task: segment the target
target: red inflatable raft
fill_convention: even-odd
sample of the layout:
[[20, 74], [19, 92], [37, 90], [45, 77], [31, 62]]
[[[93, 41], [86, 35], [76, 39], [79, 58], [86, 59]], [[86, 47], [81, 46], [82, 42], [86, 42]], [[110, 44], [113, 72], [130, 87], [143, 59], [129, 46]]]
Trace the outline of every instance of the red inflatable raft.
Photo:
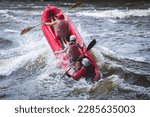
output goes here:
[[[42, 16], [42, 29], [45, 36], [49, 44], [52, 49], [52, 50], [55, 54], [55, 51], [62, 50], [63, 50], [63, 49], [59, 40], [56, 36], [53, 30], [53, 27], [48, 25], [44, 25], [43, 21], [44, 22], [51, 22], [50, 15], [50, 13], [52, 13], [56, 15], [57, 17], [57, 14], [63, 14], [61, 10], [53, 6], [49, 6], [48, 4], [45, 9]], [[68, 21], [69, 31], [69, 35], [74, 35], [76, 36], [76, 40], [81, 46], [83, 43], [83, 41], [76, 28], [73, 24], [71, 20], [68, 16], [64, 15], [67, 17]], [[61, 59], [61, 67], [64, 71], [64, 72], [68, 70], [66, 69], [69, 69], [68, 58], [65, 56], [60, 57], [61, 53], [60, 55], [56, 54], [55, 55], [57, 59]], [[89, 59], [91, 63], [95, 68], [96, 74], [98, 74], [100, 77], [100, 72], [99, 68], [94, 60], [91, 55], [90, 52], [86, 52], [85, 57], [86, 55]], [[84, 47], [84, 51], [85, 50], [88, 48]], [[81, 53], [82, 55], [82, 52]]]

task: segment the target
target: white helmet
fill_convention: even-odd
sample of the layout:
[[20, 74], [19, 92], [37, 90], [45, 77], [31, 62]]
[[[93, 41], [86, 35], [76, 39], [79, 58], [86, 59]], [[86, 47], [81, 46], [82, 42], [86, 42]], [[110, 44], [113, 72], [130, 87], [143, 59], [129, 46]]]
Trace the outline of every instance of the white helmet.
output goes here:
[[84, 58], [82, 61], [82, 65], [86, 67], [88, 67], [90, 64], [90, 62], [88, 58]]
[[70, 41], [76, 41], [76, 36], [75, 35], [71, 35], [70, 37]]

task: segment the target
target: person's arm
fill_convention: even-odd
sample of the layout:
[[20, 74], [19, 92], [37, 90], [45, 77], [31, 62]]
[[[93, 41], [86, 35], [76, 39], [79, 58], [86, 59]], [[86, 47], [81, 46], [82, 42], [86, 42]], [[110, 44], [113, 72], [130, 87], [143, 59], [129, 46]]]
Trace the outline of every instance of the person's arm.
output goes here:
[[55, 54], [58, 54], [66, 52], [68, 48], [68, 46], [62, 50], [58, 51], [55, 51]]
[[45, 22], [44, 25], [50, 25], [50, 26], [54, 25], [59, 21], [54, 21], [52, 22]]
[[72, 75], [68, 74], [69, 73], [65, 74], [69, 77], [71, 77], [75, 80], [79, 80], [82, 76], [83, 77], [86, 71], [86, 67], [85, 69], [84, 67], [80, 69], [76, 74]]

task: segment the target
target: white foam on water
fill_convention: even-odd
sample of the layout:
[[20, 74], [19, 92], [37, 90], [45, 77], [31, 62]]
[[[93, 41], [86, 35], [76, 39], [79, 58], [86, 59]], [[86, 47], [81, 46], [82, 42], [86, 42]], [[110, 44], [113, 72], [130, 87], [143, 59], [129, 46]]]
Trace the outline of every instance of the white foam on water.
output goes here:
[[[22, 14], [31, 15], [41, 15], [41, 12], [37, 11], [30, 11], [16, 10], [11, 10], [5, 9], [7, 10], [0, 10], [0, 12], [2, 15], [1, 16], [6, 18], [9, 20], [7, 21], [13, 20], [17, 22], [20, 22], [29, 23], [31, 22], [23, 18], [17, 16], [20, 14], [22, 17]], [[11, 14], [12, 12], [14, 15]], [[15, 15], [16, 14], [16, 17]]]
[[34, 5], [34, 6], [31, 7], [33, 8], [45, 8], [42, 6], [38, 6]]
[[117, 21], [115, 20], [109, 19], [108, 21], [112, 23], [117, 23]]
[[10, 75], [13, 71], [17, 70], [17, 69], [22, 67], [29, 62], [33, 62], [35, 60], [41, 55], [44, 53], [45, 53], [46, 49], [41, 49], [37, 50], [34, 50], [30, 52], [25, 54], [25, 55], [14, 57], [7, 59], [1, 59], [0, 66], [0, 75], [6, 75], [6, 76]]
[[77, 13], [77, 15], [84, 16], [89, 16], [94, 17], [101, 18], [105, 17], [104, 18], [108, 17], [109, 18], [124, 18], [134, 16], [142, 17], [145, 16], [149, 16], [150, 14], [150, 8], [146, 9], [137, 9], [127, 10], [129, 9], [125, 10], [118, 10], [120, 9], [109, 10], [97, 11], [99, 10], [89, 11], [82, 11]]
[[42, 15], [42, 11], [36, 10], [38, 11], [28, 11], [24, 12], [25, 14], [32, 15], [37, 15], [35, 16], [40, 15]]
[[142, 57], [129, 57], [129, 59], [140, 62], [144, 62], [145, 60], [145, 58], [141, 56]]
[[6, 9], [4, 10], [0, 10], [0, 13], [3, 14], [8, 14], [9, 12], [12, 13], [19, 14], [17, 13], [21, 14], [25, 12], [26, 11], [16, 10], [10, 10]]
[[112, 55], [116, 53], [114, 51], [109, 49], [109, 48], [102, 46], [101, 47], [101, 52], [102, 52], [107, 55]]
[[[77, 30], [79, 33], [85, 44], [89, 43], [89, 40], [87, 39], [91, 38], [89, 37], [93, 35], [87, 32], [87, 31], [82, 29], [82, 25], [80, 23], [76, 23], [75, 25], [77, 29]], [[78, 22], [79, 22], [79, 21], [78, 20]]]
[[3, 10], [0, 10], [0, 14], [1, 12], [3, 14], [9, 12], [7, 11], [11, 11], [7, 9]]
[[10, 22], [11, 20], [11, 19], [15, 21], [20, 22], [28, 23], [29, 21], [21, 19], [12, 15], [5, 13], [7, 14], [3, 14], [2, 17], [10, 18], [9, 19]]
[[111, 80], [114, 84], [118, 85], [124, 82], [124, 79], [122, 79], [117, 75], [110, 75], [112, 76], [108, 76], [105, 80]]
[[119, 85], [119, 89], [127, 91], [131, 91], [136, 92], [139, 94], [148, 94], [149, 98], [150, 96], [150, 89], [142, 86], [132, 85], [131, 85], [127, 83], [122, 83], [120, 84]]
[[104, 80], [108, 80], [108, 79], [112, 81], [114, 85], [115, 83], [116, 87], [122, 90], [136, 92], [142, 94], [150, 94], [150, 89], [143, 87], [144, 86], [139, 86], [126, 83], [124, 79], [121, 78], [117, 75], [112, 75], [108, 77]]
[[[14, 71], [15, 71], [20, 68], [29, 63], [30, 61], [31, 63], [33, 62], [40, 56], [47, 56], [47, 53], [48, 49], [46, 45], [44, 47], [44, 43], [46, 43], [44, 39], [38, 39], [40, 38], [39, 34], [33, 35], [35, 34], [29, 34], [25, 36], [24, 36], [21, 38], [17, 40], [19, 44], [19, 46], [15, 48], [12, 48], [8, 50], [4, 50], [0, 51], [0, 53], [2, 56], [6, 56], [11, 54], [12, 56], [8, 58], [2, 59], [1, 58], [0, 65], [0, 75], [9, 75]], [[15, 56], [13, 56], [13, 54], [18, 54]]]
[[13, 33], [19, 33], [19, 31], [17, 30], [9, 29], [5, 29], [4, 32]]
[[99, 49], [95, 48], [92, 48], [92, 50], [94, 57], [93, 57], [96, 62], [98, 65], [98, 67], [99, 65], [101, 69], [102, 67], [105, 63], [104, 57], [103, 56]]

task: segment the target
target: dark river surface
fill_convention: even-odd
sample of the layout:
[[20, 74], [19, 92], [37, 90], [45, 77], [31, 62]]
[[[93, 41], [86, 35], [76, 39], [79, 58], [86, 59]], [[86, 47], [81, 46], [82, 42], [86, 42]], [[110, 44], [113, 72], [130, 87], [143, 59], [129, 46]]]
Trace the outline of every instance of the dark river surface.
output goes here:
[[[89, 100], [94, 99], [101, 100], [105, 99], [110, 100], [131, 99], [135, 100], [140, 99], [150, 99], [150, 3], [131, 3], [129, 2], [125, 4], [102, 4], [98, 3], [90, 4], [86, 3], [76, 9], [68, 10], [72, 3], [50, 2], [32, 2], [28, 3], [22, 2], [0, 2], [0, 99], [31, 99], [29, 100], [47, 99], [80, 100]], [[86, 45], [93, 39], [97, 39], [97, 43], [92, 50], [96, 58], [97, 63], [99, 66], [103, 75], [103, 79], [92, 85], [87, 84], [85, 80], [76, 81], [70, 78], [65, 77], [59, 80], [63, 73], [59, 66], [58, 62], [55, 57], [42, 32], [41, 26], [22, 36], [20, 36], [21, 30], [28, 26], [32, 26], [41, 22], [41, 15], [47, 3], [56, 6], [61, 9], [70, 17], [77, 28]]]

